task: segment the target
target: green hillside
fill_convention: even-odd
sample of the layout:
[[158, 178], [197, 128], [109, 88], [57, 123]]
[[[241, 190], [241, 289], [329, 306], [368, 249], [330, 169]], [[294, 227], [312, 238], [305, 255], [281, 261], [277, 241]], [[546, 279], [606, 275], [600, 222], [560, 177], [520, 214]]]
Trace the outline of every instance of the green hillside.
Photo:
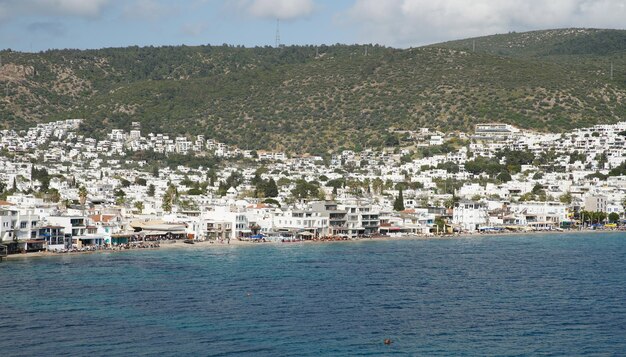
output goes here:
[[[34, 54], [1, 51], [0, 75], [0, 127], [22, 128], [36, 122], [72, 118], [86, 118], [85, 132], [100, 134], [116, 127], [129, 129], [131, 121], [142, 121], [143, 131], [163, 132], [192, 135], [200, 134], [248, 149], [283, 149], [293, 152], [321, 153], [345, 148], [382, 147], [388, 127], [412, 129], [428, 127], [449, 131], [470, 129], [475, 123], [490, 121], [511, 123], [524, 128], [561, 131], [571, 128], [626, 119], [626, 31], [575, 30], [569, 29], [483, 37], [475, 39], [476, 51], [471, 51], [472, 39], [406, 50], [368, 46], [366, 57], [363, 46], [296, 46], [280, 48], [247, 48], [227, 46], [116, 48], [97, 50], [57, 50]], [[613, 81], [609, 77], [609, 64], [614, 63]]]
[[518, 33], [514, 32], [445, 42], [434, 46], [465, 50], [504, 56], [521, 57], [538, 57], [554, 55], [589, 55], [604, 56], [614, 54], [623, 54], [626, 49], [626, 31], [621, 30], [588, 29], [572, 28], [568, 29], [547, 30]]

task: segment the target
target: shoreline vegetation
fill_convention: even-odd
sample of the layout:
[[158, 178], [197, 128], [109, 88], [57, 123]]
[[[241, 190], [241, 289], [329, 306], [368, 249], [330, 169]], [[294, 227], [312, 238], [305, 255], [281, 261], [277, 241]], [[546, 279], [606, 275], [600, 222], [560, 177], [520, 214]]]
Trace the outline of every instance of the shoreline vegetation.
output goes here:
[[475, 238], [491, 236], [495, 237], [502, 236], [554, 235], [576, 234], [619, 233], [626, 233], [625, 229], [575, 229], [571, 230], [556, 230], [482, 233], [462, 233], [439, 235], [413, 235], [391, 236], [377, 236], [352, 239], [322, 239], [287, 241], [258, 241], [232, 239], [228, 241], [216, 241], [212, 240], [196, 241], [192, 244], [188, 244], [183, 240], [177, 240], [143, 243], [132, 245], [127, 244], [104, 248], [59, 252], [47, 251], [20, 253], [8, 255], [3, 259], [10, 260], [39, 257], [68, 256], [101, 253], [116, 253], [140, 250], [152, 250], [161, 249], [165, 250], [188, 249], [207, 249], [223, 247], [248, 247], [262, 245], [272, 245], [295, 244], [302, 245], [347, 242], [364, 242], [385, 241], [463, 239]]

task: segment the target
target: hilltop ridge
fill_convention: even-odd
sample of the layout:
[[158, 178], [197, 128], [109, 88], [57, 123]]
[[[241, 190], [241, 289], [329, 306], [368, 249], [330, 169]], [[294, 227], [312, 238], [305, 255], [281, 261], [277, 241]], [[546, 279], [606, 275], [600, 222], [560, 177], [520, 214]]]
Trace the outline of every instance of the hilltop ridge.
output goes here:
[[[1, 52], [0, 83], [0, 126], [4, 128], [23, 128], [38, 122], [70, 118], [85, 118], [84, 131], [103, 133], [112, 128], [129, 128], [131, 121], [140, 121], [146, 131], [193, 135], [200, 134], [248, 149], [276, 149], [298, 152], [322, 153], [343, 148], [381, 147], [389, 127], [412, 129], [427, 127], [448, 131], [470, 129], [474, 124], [487, 121], [510, 123], [522, 128], [556, 131], [602, 123], [614, 123], [626, 117], [626, 30], [563, 29], [489, 36], [402, 50], [369, 45], [366, 56], [363, 45], [303, 46], [243, 48], [223, 45], [109, 48], [98, 50], [54, 50], [38, 53]], [[609, 74], [611, 62], [614, 68], [612, 81]]]

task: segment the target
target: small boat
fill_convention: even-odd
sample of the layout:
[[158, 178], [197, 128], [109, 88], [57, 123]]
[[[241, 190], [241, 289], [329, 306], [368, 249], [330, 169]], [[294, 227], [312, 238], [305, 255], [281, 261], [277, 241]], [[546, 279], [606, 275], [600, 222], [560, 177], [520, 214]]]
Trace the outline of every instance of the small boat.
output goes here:
[[191, 244], [195, 244], [195, 241], [192, 239], [186, 239], [182, 241], [184, 242], [182, 243]]

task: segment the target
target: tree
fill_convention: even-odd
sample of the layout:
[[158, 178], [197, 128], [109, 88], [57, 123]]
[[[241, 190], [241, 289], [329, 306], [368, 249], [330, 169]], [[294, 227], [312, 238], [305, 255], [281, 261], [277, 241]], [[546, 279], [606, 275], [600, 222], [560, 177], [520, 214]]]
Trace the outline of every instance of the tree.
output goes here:
[[382, 194], [384, 183], [381, 178], [377, 177], [372, 180], [372, 189], [375, 194]]
[[572, 203], [572, 196], [571, 192], [568, 191], [559, 197], [559, 200], [560, 202], [568, 205]]
[[620, 218], [619, 214], [615, 212], [611, 212], [608, 216], [608, 220], [612, 223], [616, 223], [618, 222]]
[[535, 184], [532, 190], [532, 192], [534, 195], [538, 195], [542, 193], [543, 192], [545, 192], [542, 185], [538, 183], [536, 184]]
[[293, 199], [299, 199], [318, 198], [321, 196], [320, 193], [319, 185], [316, 181], [308, 182], [303, 179], [297, 179], [295, 188], [291, 192]]
[[477, 157], [471, 161], [467, 161], [464, 166], [465, 170], [475, 175], [477, 175], [484, 172], [490, 176], [496, 175], [506, 170], [506, 168], [497, 161], [499, 160], [492, 158]]
[[278, 187], [276, 183], [273, 178], [270, 178], [265, 188], [265, 197], [277, 197], [279, 192], [278, 191]]
[[119, 179], [121, 187], [126, 188], [130, 186], [131, 184], [131, 182], [130, 181], [123, 178], [121, 178]]
[[86, 186], [81, 186], [78, 191], [79, 199], [79, 203], [81, 204], [83, 211], [86, 202], [88, 193], [86, 188], [84, 187]]
[[212, 187], [217, 179], [217, 175], [216, 173], [213, 169], [209, 169], [206, 174], [206, 178]]
[[403, 193], [401, 188], [399, 191], [399, 193], [395, 200], [393, 205], [393, 209], [396, 211], [402, 211], [405, 209], [403, 201]]
[[512, 178], [510, 174], [506, 171], [503, 171], [495, 178], [501, 182], [507, 182], [512, 180]]
[[449, 161], [447, 162], [441, 163], [437, 165], [437, 169], [444, 169], [449, 173], [458, 173], [460, 170], [459, 165], [453, 162]]
[[143, 202], [139, 201], [138, 201], [134, 203], [134, 206], [139, 212], [141, 214], [144, 208], [144, 206]]
[[60, 194], [58, 190], [54, 188], [50, 189], [49, 189], [47, 193], [48, 200], [52, 202], [57, 203], [59, 202], [61, 198]]
[[262, 203], [263, 203], [275, 205], [280, 208], [281, 206], [279, 202], [275, 199], [271, 198], [268, 198], [262, 201]]
[[395, 135], [391, 133], [387, 133], [387, 134], [384, 140], [384, 145], [387, 147], [394, 147], [399, 146], [400, 143], [398, 137]]
[[257, 171], [251, 181], [250, 180], [251, 185], [257, 186], [263, 181], [258, 170]]
[[31, 172], [31, 180], [38, 180], [41, 184], [40, 188], [40, 192], [44, 193], [48, 191], [49, 187], [50, 179], [49, 175], [46, 169], [41, 169], [33, 168]]
[[147, 191], [147, 195], [150, 197], [154, 197], [155, 193], [155, 186], [152, 184], [151, 183], [148, 187]]
[[458, 196], [454, 196], [454, 194], [452, 197], [448, 199], [443, 202], [444, 207], [450, 209], [454, 207], [456, 203], [460, 201], [460, 199]]
[[607, 218], [607, 214], [604, 212], [593, 212], [593, 221], [597, 223], [599, 223], [604, 222]]
[[535, 200], [535, 196], [532, 192], [528, 192], [520, 196], [519, 201], [523, 202], [526, 201], [533, 201]]
[[435, 221], [434, 222], [437, 228], [438, 232], [442, 233], [446, 233], [445, 230], [445, 222], [442, 217], [436, 217]]
[[115, 203], [118, 205], [123, 205], [126, 201], [125, 196], [126, 198], [126, 193], [121, 189], [116, 189], [115, 191], [114, 189]]
[[173, 185], [170, 184], [167, 189], [163, 197], [162, 207], [164, 211], [168, 212], [168, 213], [172, 211], [172, 207], [174, 203], [175, 203], [178, 197], [178, 192], [177, 188]]
[[336, 190], [344, 187], [346, 183], [345, 179], [343, 178], [337, 178], [339, 179], [335, 179], [327, 181], [325, 186], [329, 187], [333, 187], [334, 191], [336, 191]]
[[604, 151], [601, 153], [596, 155], [595, 160], [597, 161], [598, 165], [599, 168], [603, 168], [608, 161], [608, 159], [606, 151]]
[[230, 176], [226, 179], [226, 184], [229, 185], [227, 189], [231, 187], [236, 188], [243, 183], [244, 179], [242, 174], [237, 171], [233, 171]]
[[217, 193], [218, 196], [222, 197], [226, 195], [228, 190], [231, 187], [225, 182], [220, 180], [218, 188]]

